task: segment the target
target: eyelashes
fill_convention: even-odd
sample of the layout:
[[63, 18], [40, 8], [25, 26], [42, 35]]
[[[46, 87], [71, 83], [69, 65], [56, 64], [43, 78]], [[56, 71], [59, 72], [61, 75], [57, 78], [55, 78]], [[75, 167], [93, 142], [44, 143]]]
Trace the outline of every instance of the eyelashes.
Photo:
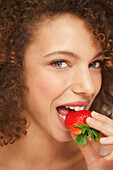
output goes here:
[[[69, 62], [65, 60], [58, 60], [51, 62], [51, 65], [55, 67], [56, 68], [60, 69], [63, 68], [68, 68], [66, 67], [70, 66]], [[89, 68], [92, 68], [99, 69], [103, 67], [104, 61], [102, 60], [95, 60], [95, 61], [89, 64]]]
[[90, 64], [89, 63], [89, 67], [92, 67], [98, 69], [102, 68], [102, 67], [104, 63], [104, 61], [102, 60], [97, 60], [95, 61]]
[[57, 68], [64, 68], [68, 67], [68, 65], [67, 61], [63, 60], [58, 60], [54, 61], [50, 64], [53, 66]]

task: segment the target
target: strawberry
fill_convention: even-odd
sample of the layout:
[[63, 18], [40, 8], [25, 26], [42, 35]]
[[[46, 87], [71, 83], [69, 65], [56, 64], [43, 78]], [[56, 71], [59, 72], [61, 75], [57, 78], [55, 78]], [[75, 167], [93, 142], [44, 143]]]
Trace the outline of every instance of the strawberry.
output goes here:
[[78, 135], [76, 139], [75, 138], [75, 142], [77, 145], [81, 145], [85, 146], [87, 143], [87, 136], [88, 136], [94, 140], [96, 142], [97, 142], [97, 138], [99, 138], [99, 133], [98, 131], [94, 129], [89, 127], [86, 122], [86, 120], [88, 117], [92, 117], [91, 114], [91, 112], [87, 110], [82, 110], [78, 111], [70, 111], [67, 115], [65, 121], [67, 126], [73, 134]]

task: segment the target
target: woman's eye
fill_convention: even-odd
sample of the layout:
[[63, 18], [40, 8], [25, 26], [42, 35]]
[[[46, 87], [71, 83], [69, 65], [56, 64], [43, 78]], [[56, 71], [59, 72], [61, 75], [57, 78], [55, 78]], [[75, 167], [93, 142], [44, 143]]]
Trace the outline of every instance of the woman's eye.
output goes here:
[[97, 69], [102, 67], [103, 63], [103, 61], [102, 60], [98, 60], [93, 62], [88, 66], [90, 67], [97, 68]]
[[67, 62], [66, 61], [62, 61], [58, 60], [59, 61], [55, 61], [51, 63], [54, 67], [60, 68], [64, 68], [68, 66]]

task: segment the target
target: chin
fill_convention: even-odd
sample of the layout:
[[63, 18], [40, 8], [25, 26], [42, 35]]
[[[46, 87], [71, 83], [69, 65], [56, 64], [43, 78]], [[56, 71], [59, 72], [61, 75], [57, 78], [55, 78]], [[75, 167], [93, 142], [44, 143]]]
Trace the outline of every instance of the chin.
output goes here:
[[73, 141], [73, 139], [70, 133], [66, 134], [67, 135], [63, 134], [57, 134], [59, 135], [54, 134], [53, 137], [56, 141], [61, 143], [65, 142], [69, 142]]

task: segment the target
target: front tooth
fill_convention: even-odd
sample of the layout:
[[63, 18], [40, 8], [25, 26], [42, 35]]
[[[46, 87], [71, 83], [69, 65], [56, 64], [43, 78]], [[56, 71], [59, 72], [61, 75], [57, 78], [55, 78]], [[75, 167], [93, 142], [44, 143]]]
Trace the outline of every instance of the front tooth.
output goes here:
[[85, 107], [83, 105], [81, 108], [80, 106], [80, 110], [84, 110]]
[[79, 105], [78, 107], [73, 108], [75, 109], [75, 111], [79, 111], [80, 109]]
[[75, 106], [77, 107], [71, 106], [65, 106], [66, 108], [77, 111], [82, 110], [84, 110], [85, 107], [84, 106], [80, 107], [82, 106]]
[[70, 106], [69, 108], [74, 110], [75, 108], [76, 107]]

